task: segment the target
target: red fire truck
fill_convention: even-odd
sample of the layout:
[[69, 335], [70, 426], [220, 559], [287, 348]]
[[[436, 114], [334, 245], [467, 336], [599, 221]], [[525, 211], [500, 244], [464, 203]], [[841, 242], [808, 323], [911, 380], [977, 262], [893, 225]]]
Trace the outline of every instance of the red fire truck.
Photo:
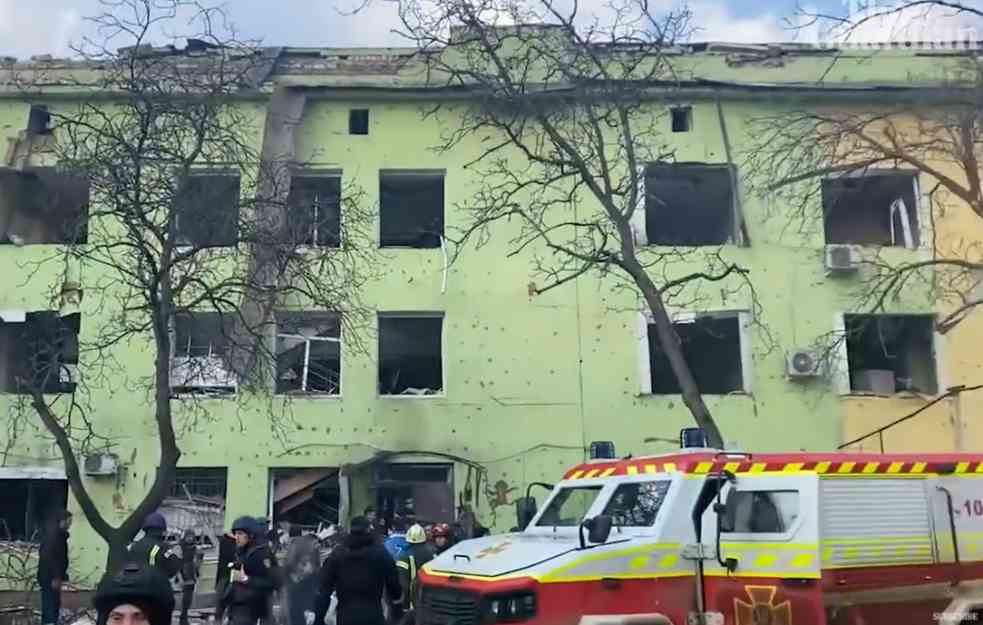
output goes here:
[[827, 453], [749, 454], [684, 448], [675, 454], [619, 460], [597, 460], [572, 468], [553, 489], [541, 509], [520, 520], [521, 532], [462, 542], [421, 570], [417, 625], [478, 625], [488, 623], [522, 623], [532, 625], [913, 625], [977, 623], [983, 620], [983, 454], [861, 454]]

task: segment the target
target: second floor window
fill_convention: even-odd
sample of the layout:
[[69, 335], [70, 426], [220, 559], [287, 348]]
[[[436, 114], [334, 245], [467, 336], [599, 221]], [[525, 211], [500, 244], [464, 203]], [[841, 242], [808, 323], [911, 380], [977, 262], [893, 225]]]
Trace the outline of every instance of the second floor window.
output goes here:
[[331, 395], [340, 395], [341, 383], [341, 344], [340, 321], [338, 315], [328, 313], [282, 312], [277, 314], [276, 359], [276, 392]]
[[339, 247], [341, 238], [341, 176], [317, 176], [297, 175], [292, 177], [288, 209], [288, 223], [290, 240], [299, 246], [320, 247]]
[[240, 209], [240, 180], [238, 175], [221, 173], [196, 173], [189, 176], [178, 192], [176, 211], [177, 241], [179, 245], [200, 248], [233, 246], [237, 244]]
[[237, 378], [229, 362], [233, 320], [217, 312], [195, 312], [179, 314], [174, 321], [173, 357], [171, 371], [171, 383], [174, 390], [179, 393], [233, 393], [237, 385]]
[[444, 174], [412, 171], [385, 171], [380, 178], [380, 245], [384, 247], [440, 248], [444, 233]]

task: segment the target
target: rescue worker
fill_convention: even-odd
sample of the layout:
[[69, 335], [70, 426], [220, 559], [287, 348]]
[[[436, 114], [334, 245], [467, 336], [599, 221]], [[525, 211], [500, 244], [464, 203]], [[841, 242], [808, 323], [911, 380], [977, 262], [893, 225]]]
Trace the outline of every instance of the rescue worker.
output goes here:
[[97, 612], [97, 625], [166, 625], [170, 625], [175, 603], [172, 589], [169, 581], [158, 568], [141, 562], [131, 562], [124, 565], [120, 571], [112, 575], [106, 575], [98, 586], [93, 601], [93, 605]]
[[281, 584], [281, 574], [274, 555], [265, 538], [267, 527], [251, 517], [241, 517], [233, 523], [232, 530], [238, 547], [237, 556], [230, 573], [230, 579], [226, 594], [230, 625], [255, 625], [259, 621], [265, 625], [272, 622], [272, 598], [274, 593]]
[[450, 527], [447, 523], [439, 523], [434, 528], [432, 532], [433, 540], [434, 555], [437, 556], [445, 552], [453, 546], [451, 541], [452, 535], [452, 531]]
[[392, 526], [392, 530], [383, 544], [393, 560], [397, 559], [401, 553], [408, 545], [406, 538], [406, 532], [408, 527], [408, 523], [405, 517], [398, 515], [393, 518]]
[[383, 613], [383, 595], [397, 607], [392, 620], [397, 621], [402, 616], [401, 593], [396, 565], [386, 550], [374, 537], [368, 519], [363, 516], [353, 518], [346, 540], [330, 554], [322, 567], [314, 623], [323, 623], [331, 603], [332, 593], [337, 595], [337, 625], [385, 625], [386, 621]]
[[199, 572], [200, 561], [194, 531], [189, 529], [184, 532], [180, 545], [181, 553], [181, 567], [180, 572], [182, 593], [180, 625], [189, 625], [188, 613], [192, 604]]
[[142, 525], [143, 535], [140, 540], [130, 543], [128, 560], [133, 562], [144, 563], [155, 567], [164, 574], [166, 578], [170, 579], [177, 575], [181, 567], [181, 560], [179, 548], [168, 544], [164, 535], [167, 529], [166, 519], [158, 512], [153, 512], [146, 517]]
[[407, 609], [408, 622], [412, 622], [411, 614], [414, 607], [414, 603], [417, 575], [420, 568], [434, 558], [434, 552], [428, 543], [424, 528], [418, 524], [414, 524], [408, 531], [406, 537], [408, 546], [396, 561], [396, 565], [399, 569], [400, 586], [402, 590], [403, 604]]

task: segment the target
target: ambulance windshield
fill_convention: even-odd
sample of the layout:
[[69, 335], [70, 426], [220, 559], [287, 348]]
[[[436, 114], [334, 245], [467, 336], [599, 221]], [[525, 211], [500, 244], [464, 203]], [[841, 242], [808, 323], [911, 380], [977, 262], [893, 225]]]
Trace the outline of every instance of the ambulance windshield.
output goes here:
[[601, 490], [602, 486], [591, 486], [562, 488], [551, 501], [536, 524], [539, 527], [576, 527], [580, 525]]
[[610, 516], [615, 527], [651, 527], [655, 522], [660, 509], [671, 484], [670, 480], [625, 483], [620, 484], [616, 489], [607, 503], [602, 514]]

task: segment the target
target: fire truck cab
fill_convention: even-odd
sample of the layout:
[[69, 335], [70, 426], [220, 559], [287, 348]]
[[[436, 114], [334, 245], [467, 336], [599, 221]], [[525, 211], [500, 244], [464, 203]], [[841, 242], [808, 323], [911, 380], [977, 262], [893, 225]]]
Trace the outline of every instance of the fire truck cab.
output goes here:
[[532, 625], [850, 625], [976, 623], [983, 613], [983, 454], [859, 454], [825, 453], [752, 454], [703, 449], [681, 449], [677, 454], [590, 462], [570, 469], [520, 532], [462, 542], [427, 565], [420, 573], [417, 625], [477, 625], [487, 623], [526, 623]]

